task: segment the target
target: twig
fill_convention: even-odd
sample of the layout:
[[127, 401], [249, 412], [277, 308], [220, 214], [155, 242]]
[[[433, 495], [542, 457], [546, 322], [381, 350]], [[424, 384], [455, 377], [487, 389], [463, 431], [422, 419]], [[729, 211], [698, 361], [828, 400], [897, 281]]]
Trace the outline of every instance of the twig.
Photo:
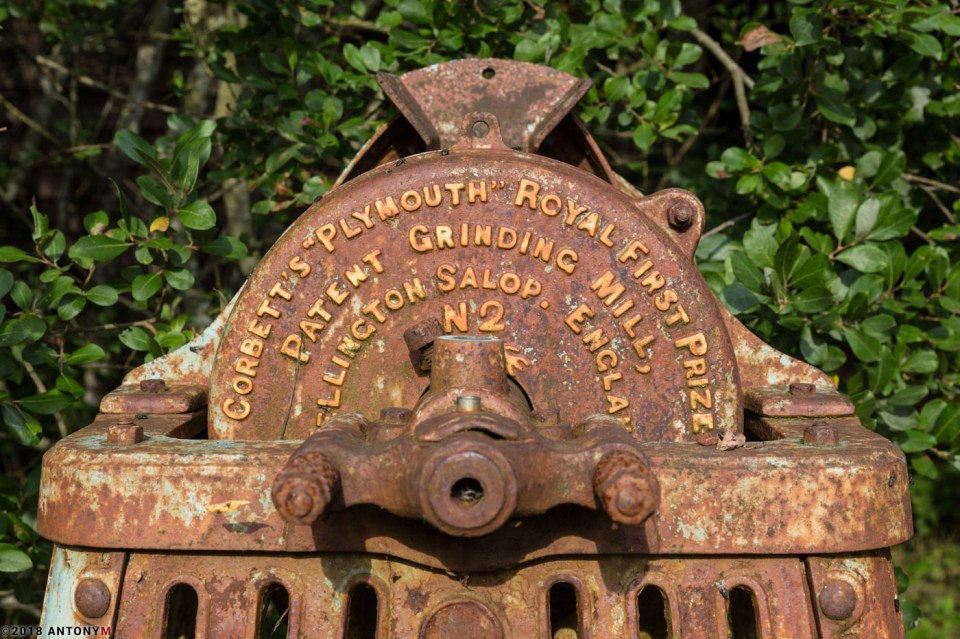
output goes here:
[[13, 594], [4, 593], [3, 597], [0, 600], [0, 608], [8, 610], [18, 610], [26, 612], [37, 618], [40, 618], [42, 611], [35, 605], [26, 604], [19, 602]]
[[938, 189], [960, 194], [960, 187], [958, 187], [934, 180], [922, 176], [906, 173], [901, 174], [905, 180], [909, 182], [913, 182], [930, 186]]
[[134, 103], [144, 107], [172, 114], [177, 114], [182, 112], [180, 109], [146, 100], [138, 100], [129, 95], [114, 89], [88, 76], [80, 74], [75, 74], [65, 67], [55, 61], [40, 55], [36, 55], [35, 59], [37, 63], [69, 76], [70, 75], [75, 75], [77, 82], [86, 86], [103, 91], [114, 97], [125, 101]]
[[750, 112], [746, 94], [746, 88], [752, 89], [756, 83], [723, 49], [719, 43], [698, 28], [694, 28], [690, 32], [695, 39], [713, 54], [726, 69], [730, 75], [734, 85], [734, 91], [742, 125], [744, 137], [748, 145], [752, 145], [753, 137], [750, 128]]
[[351, 28], [360, 30], [364, 30], [389, 35], [389, 30], [379, 26], [375, 23], [367, 20], [330, 18], [327, 22], [332, 26], [343, 28]]
[[698, 28], [694, 28], [690, 32], [698, 41], [714, 55], [735, 79], [738, 77], [748, 88], [752, 89], [756, 82], [742, 69], [736, 61], [732, 59], [716, 41], [707, 34]]
[[[40, 378], [36, 371], [30, 363], [25, 359], [20, 362], [24, 369], [35, 385], [40, 393], [44, 393], [48, 390], [46, 386]], [[60, 411], [53, 414], [58, 427], [61, 439], [68, 435], [68, 429]]]
[[10, 111], [14, 117], [20, 120], [38, 134], [55, 145], [60, 146], [60, 142], [44, 128], [18, 108], [0, 93], [0, 104]]
[[[680, 164], [686, 155], [703, 133], [704, 127], [716, 117], [730, 84], [730, 80], [727, 76], [719, 89], [715, 100], [713, 101], [702, 119], [701, 124], [697, 133], [687, 137], [672, 159], [670, 165], [671, 169]], [[661, 190], [667, 186], [669, 179], [669, 172], [665, 172], [659, 181], [656, 190]]]
[[739, 222], [751, 216], [751, 212], [744, 213], [737, 216], [720, 224], [706, 232], [701, 236], [701, 240], [705, 238], [721, 232], [733, 226]]
[[912, 226], [911, 231], [922, 239], [930, 246], [936, 246], [936, 242], [925, 233], [916, 226]]
[[528, 6], [534, 11], [535, 15], [535, 19], [539, 21], [544, 19], [546, 14], [544, 9], [531, 0], [524, 0], [524, 3]]
[[951, 212], [943, 203], [932, 188], [927, 186], [920, 186], [921, 189], [931, 197], [939, 209], [951, 224], [957, 223], [954, 216]]
[[107, 331], [130, 327], [140, 326], [148, 328], [154, 333], [158, 332], [153, 325], [154, 319], [143, 320], [120, 323], [107, 323], [99, 325], [82, 327], [70, 328], [64, 330], [61, 334], [64, 335], [69, 332], [74, 333], [90, 332]]

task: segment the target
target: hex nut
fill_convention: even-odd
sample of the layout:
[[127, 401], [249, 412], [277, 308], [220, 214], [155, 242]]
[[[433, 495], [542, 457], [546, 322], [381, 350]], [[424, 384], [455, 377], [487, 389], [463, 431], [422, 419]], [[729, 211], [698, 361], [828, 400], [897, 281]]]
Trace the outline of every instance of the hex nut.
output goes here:
[[804, 444], [812, 446], [835, 446], [839, 444], [839, 433], [837, 428], [823, 421], [819, 421], [804, 429], [802, 440]]
[[74, 602], [76, 610], [79, 614], [89, 619], [97, 619], [104, 616], [108, 612], [111, 601], [111, 592], [104, 582], [96, 578], [83, 578], [77, 585], [74, 595]]
[[126, 424], [123, 419], [120, 422], [108, 428], [107, 441], [113, 444], [130, 445], [139, 443], [144, 440], [144, 431], [142, 426], [130, 423], [128, 419]]
[[166, 384], [163, 379], [155, 378], [150, 379], [145, 379], [140, 381], [140, 390], [144, 392], [155, 393], [159, 393], [166, 390]]
[[685, 231], [691, 227], [696, 215], [694, 210], [691, 204], [684, 200], [678, 200], [670, 205], [667, 211], [668, 222], [671, 228], [681, 232]]

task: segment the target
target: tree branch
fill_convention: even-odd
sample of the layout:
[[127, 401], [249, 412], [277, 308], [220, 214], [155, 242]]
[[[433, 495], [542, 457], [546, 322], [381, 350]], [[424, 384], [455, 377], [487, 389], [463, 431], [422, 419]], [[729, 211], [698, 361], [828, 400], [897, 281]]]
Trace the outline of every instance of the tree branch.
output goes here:
[[960, 188], [921, 176], [907, 173], [903, 173], [903, 178], [907, 181], [927, 185], [931, 187], [955, 193], [960, 193]]
[[722, 223], [706, 232], [701, 236], [701, 240], [712, 235], [719, 233], [733, 226], [739, 222], [753, 215], [752, 211], [747, 213], [744, 213]]
[[689, 32], [697, 41], [713, 54], [729, 73], [733, 82], [736, 101], [742, 125], [744, 136], [748, 145], [753, 144], [753, 139], [749, 124], [750, 112], [745, 90], [754, 88], [755, 82], [723, 48], [710, 36], [698, 28], [694, 28]]
[[170, 106], [146, 100], [138, 100], [130, 95], [116, 90], [88, 76], [80, 74], [76, 74], [67, 68], [55, 61], [41, 55], [37, 55], [34, 60], [42, 66], [50, 68], [58, 72], [68, 76], [74, 76], [78, 83], [104, 92], [116, 98], [147, 108], [173, 114], [181, 113], [181, 110]]

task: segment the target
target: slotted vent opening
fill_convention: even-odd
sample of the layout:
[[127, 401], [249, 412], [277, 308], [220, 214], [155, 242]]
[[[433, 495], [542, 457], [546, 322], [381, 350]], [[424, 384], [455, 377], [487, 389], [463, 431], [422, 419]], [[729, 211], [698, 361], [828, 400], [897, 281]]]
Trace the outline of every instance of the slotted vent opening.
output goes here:
[[258, 639], [286, 639], [288, 635], [288, 625], [290, 598], [287, 589], [279, 583], [274, 583], [261, 590], [259, 599], [258, 612]]
[[639, 639], [669, 639], [670, 625], [669, 607], [663, 591], [659, 587], [649, 585], [642, 588], [637, 596], [637, 611]]
[[759, 625], [757, 615], [756, 597], [748, 587], [739, 586], [729, 591], [728, 606], [728, 618], [729, 634], [732, 639], [760, 639]]
[[578, 592], [573, 584], [566, 582], [557, 582], [550, 588], [548, 602], [550, 629], [550, 638], [555, 639], [577, 639], [582, 637], [581, 619]]
[[353, 587], [348, 596], [348, 606], [344, 636], [344, 639], [375, 639], [377, 635], [377, 627], [379, 602], [376, 591], [370, 584], [360, 583]]
[[164, 627], [163, 638], [168, 639], [194, 639], [196, 635], [196, 628], [199, 602], [196, 590], [188, 584], [180, 583], [172, 587], [168, 592], [165, 604]]

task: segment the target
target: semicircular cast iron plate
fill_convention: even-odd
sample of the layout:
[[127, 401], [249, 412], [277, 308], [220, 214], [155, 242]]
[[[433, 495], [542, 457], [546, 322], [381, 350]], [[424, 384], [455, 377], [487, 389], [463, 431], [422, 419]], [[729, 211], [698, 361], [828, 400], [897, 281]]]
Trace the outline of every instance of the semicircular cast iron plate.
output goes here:
[[218, 349], [211, 388], [210, 437], [217, 439], [302, 439], [335, 412], [359, 412], [373, 419], [384, 407], [412, 407], [428, 386], [428, 374], [415, 366], [402, 334], [422, 322], [438, 320], [446, 333], [496, 336], [505, 342], [509, 371], [538, 410], [557, 411], [566, 423], [597, 413], [617, 418], [641, 441], [685, 441], [708, 429], [742, 430], [736, 361], [713, 296], [692, 262], [651, 218], [664, 215], [664, 198], [633, 200], [592, 175], [553, 160], [512, 151], [429, 152], [374, 170], [337, 188], [307, 210], [266, 255], [240, 295]]

